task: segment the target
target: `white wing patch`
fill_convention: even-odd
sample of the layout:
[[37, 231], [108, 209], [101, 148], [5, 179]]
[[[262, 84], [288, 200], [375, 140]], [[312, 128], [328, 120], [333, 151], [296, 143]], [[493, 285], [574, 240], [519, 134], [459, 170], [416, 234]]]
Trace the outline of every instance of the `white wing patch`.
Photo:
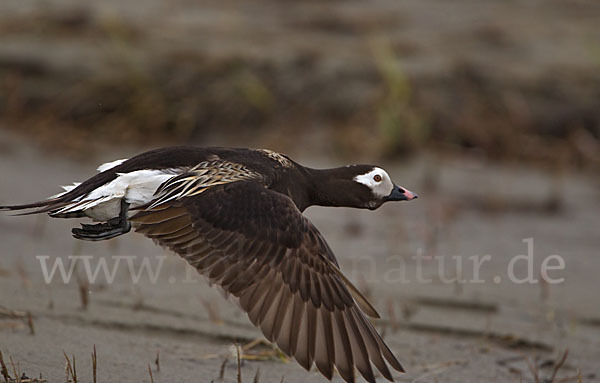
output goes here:
[[[126, 161], [128, 159], [120, 159], [114, 161], [102, 164], [96, 168], [98, 172], [103, 172], [110, 169], [115, 167]], [[80, 182], [74, 182], [73, 185], [60, 186], [64, 189], [64, 192], [59, 193], [52, 196], [49, 198], [56, 198], [61, 196], [69, 192], [81, 184]]]
[[126, 161], [128, 159], [122, 159], [118, 160], [102, 164], [97, 169], [98, 172], [103, 172], [110, 169], [115, 167]]
[[[386, 171], [378, 167], [374, 167], [371, 171], [364, 174], [360, 175], [354, 177], [354, 181], [358, 182], [369, 187], [372, 191], [375, 196], [379, 197], [383, 197], [387, 196], [392, 192], [394, 185]], [[376, 181], [375, 179], [378, 174], [381, 178], [381, 181]]]
[[84, 211], [86, 215], [94, 219], [104, 221], [118, 216], [120, 211], [120, 200], [123, 199], [134, 208], [148, 203], [153, 200], [155, 191], [166, 181], [178, 174], [174, 169], [164, 169], [162, 170], [140, 170], [127, 173], [118, 173], [117, 178], [110, 182], [95, 189], [71, 204], [64, 207], [57, 212], [58, 214], [80, 211]]
[[128, 173], [119, 173], [116, 179], [90, 192], [86, 198], [93, 199], [101, 198], [107, 196], [111, 196], [114, 198], [123, 198], [134, 207], [146, 204], [152, 200], [154, 193], [159, 186], [167, 180], [175, 175], [173, 172], [158, 170], [140, 170]]

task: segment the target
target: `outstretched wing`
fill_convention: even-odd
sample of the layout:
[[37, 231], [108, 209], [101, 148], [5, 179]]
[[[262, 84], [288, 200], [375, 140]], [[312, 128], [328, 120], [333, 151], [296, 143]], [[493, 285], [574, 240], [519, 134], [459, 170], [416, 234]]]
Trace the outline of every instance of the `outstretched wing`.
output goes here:
[[333, 253], [313, 224], [304, 217], [288, 197], [265, 188], [261, 183], [252, 181], [230, 183], [209, 188], [200, 194], [173, 200], [139, 212], [130, 219], [140, 232], [179, 254], [200, 272], [239, 300], [241, 306], [255, 325], [259, 327], [267, 339], [277, 344], [284, 353], [294, 357], [307, 371], [314, 363], [323, 375], [331, 379], [335, 367], [346, 382], [354, 382], [354, 368], [358, 369], [367, 381], [375, 383], [372, 362], [388, 380], [393, 380], [386, 362], [399, 372], [404, 370], [364, 314], [377, 317], [376, 311], [358, 291], [341, 273]]

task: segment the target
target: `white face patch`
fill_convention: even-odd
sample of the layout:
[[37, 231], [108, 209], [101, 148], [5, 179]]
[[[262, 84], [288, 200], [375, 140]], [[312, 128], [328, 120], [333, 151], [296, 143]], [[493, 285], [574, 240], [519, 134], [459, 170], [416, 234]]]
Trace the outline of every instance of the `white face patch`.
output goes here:
[[392, 191], [393, 187], [393, 183], [390, 178], [386, 171], [380, 168], [376, 167], [369, 172], [361, 175], [355, 176], [353, 180], [360, 183], [365, 185], [370, 188], [375, 196], [382, 198], [388, 196]]

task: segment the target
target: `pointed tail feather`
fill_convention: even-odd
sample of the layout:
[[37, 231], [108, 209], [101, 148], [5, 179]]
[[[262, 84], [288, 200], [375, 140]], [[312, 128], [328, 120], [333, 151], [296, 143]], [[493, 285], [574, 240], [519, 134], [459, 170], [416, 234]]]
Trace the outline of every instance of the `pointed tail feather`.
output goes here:
[[64, 201], [60, 198], [55, 198], [27, 204], [16, 205], [12, 205], [0, 206], [0, 211], [8, 211], [31, 210], [29, 211], [20, 213], [12, 214], [16, 216], [37, 214], [50, 212], [57, 209], [69, 204], [71, 202]]

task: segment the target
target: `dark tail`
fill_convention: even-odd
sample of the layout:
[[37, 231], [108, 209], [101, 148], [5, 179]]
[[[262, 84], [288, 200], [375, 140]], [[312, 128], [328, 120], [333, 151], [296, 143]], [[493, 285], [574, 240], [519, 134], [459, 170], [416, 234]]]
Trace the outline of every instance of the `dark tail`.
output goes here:
[[[62, 194], [57, 197], [28, 204], [0, 206], [0, 211], [10, 211], [31, 210], [13, 215], [27, 215], [43, 213], [50, 213], [51, 217], [67, 218], [80, 217], [84, 215], [80, 214], [55, 214], [59, 209], [76, 201], [78, 197], [82, 197], [98, 187], [107, 183], [113, 180], [117, 177], [117, 173], [121, 171], [131, 171], [126, 168], [125, 163], [97, 174], [80, 184], [71, 190]], [[133, 166], [134, 170], [138, 170], [138, 167]]]
[[44, 213], [48, 213], [52, 214], [52, 212], [60, 208], [69, 204], [71, 202], [65, 201], [60, 197], [50, 199], [27, 204], [17, 205], [12, 205], [0, 206], [0, 211], [13, 211], [30, 210], [28, 211], [14, 214], [12, 214], [16, 216], [37, 214]]

